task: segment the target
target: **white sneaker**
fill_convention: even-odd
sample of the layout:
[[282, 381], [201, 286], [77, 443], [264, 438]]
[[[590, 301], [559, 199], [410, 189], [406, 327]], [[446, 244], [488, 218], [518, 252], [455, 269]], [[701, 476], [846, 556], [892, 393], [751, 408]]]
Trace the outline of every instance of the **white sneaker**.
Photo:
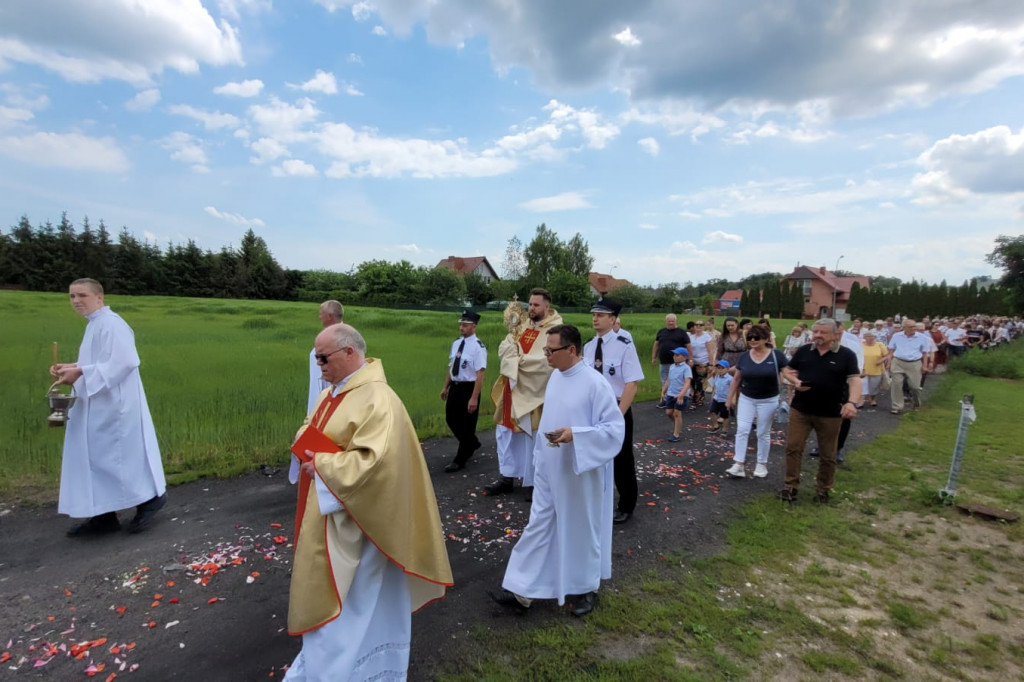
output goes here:
[[761, 478], [765, 478], [768, 474], [767, 468], [765, 464], [758, 463], [753, 474], [754, 477]]
[[743, 463], [736, 462], [725, 472], [728, 476], [736, 478], [746, 478], [746, 473]]

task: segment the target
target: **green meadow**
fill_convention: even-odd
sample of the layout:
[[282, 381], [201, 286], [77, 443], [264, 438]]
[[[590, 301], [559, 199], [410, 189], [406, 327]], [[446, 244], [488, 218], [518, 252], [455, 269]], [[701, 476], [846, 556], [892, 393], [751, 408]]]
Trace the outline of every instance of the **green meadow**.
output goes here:
[[[110, 296], [105, 301], [132, 326], [142, 363], [141, 372], [170, 482], [181, 482], [205, 476], [229, 476], [267, 464], [284, 463], [292, 436], [304, 417], [308, 380], [308, 354], [319, 328], [317, 304], [267, 301]], [[65, 294], [1, 291], [0, 298], [3, 332], [0, 338], [0, 366], [4, 380], [0, 389], [0, 491], [52, 490], [59, 474], [63, 429], [48, 427], [45, 394], [50, 384], [51, 343], [57, 341], [62, 362], [74, 361], [86, 322], [71, 310]], [[448, 434], [439, 394], [443, 383], [449, 345], [458, 335], [458, 313], [347, 307], [345, 319], [365, 335], [370, 356], [381, 358], [390, 383], [402, 398], [422, 439]], [[659, 392], [656, 369], [649, 364], [650, 344], [665, 320], [661, 314], [624, 315], [624, 326], [634, 334], [647, 377], [640, 389], [639, 400], [655, 399]], [[497, 378], [496, 347], [505, 334], [500, 311], [485, 312], [476, 332], [490, 350], [485, 393]], [[566, 314], [566, 321], [579, 326], [586, 340], [592, 335], [589, 313]], [[480, 428], [490, 428], [493, 403], [483, 400]]]

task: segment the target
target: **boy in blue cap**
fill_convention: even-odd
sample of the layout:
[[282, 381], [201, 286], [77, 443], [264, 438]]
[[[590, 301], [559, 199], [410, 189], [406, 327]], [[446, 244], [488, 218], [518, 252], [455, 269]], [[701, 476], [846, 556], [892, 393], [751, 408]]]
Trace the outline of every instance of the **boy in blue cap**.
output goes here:
[[714, 433], [728, 431], [730, 418], [732, 413], [726, 405], [733, 377], [728, 371], [731, 365], [727, 360], [721, 360], [716, 363], [715, 374], [709, 381], [713, 392], [713, 397], [710, 412], [711, 427], [708, 433]]
[[689, 354], [685, 348], [678, 347], [673, 350], [673, 365], [669, 368], [668, 377], [663, 385], [661, 397], [661, 401], [666, 405], [666, 416], [673, 421], [673, 435], [666, 440], [670, 442], [678, 442], [680, 438], [683, 411], [688, 407], [693, 374], [687, 362]]

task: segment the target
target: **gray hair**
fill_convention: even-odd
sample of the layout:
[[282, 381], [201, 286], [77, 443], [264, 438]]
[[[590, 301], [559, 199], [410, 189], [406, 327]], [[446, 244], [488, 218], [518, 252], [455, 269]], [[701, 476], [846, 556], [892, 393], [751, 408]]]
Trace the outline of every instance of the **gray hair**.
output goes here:
[[327, 300], [320, 305], [320, 310], [327, 313], [340, 322], [343, 319], [344, 311], [343, 305], [337, 300]]
[[816, 320], [812, 326], [814, 327], [821, 326], [825, 326], [829, 328], [834, 333], [837, 329], [837, 324], [835, 320], [831, 318], [823, 318]]
[[359, 332], [352, 326], [345, 324], [335, 325], [333, 338], [335, 343], [336, 348], [352, 347], [361, 357], [365, 357], [366, 351], [366, 345], [365, 341]]

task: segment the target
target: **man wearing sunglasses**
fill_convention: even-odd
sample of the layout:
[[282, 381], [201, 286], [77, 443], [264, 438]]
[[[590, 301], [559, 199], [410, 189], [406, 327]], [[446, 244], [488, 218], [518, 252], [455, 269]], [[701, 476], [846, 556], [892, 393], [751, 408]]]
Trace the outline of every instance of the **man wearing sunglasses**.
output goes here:
[[408, 669], [412, 612], [444, 596], [452, 578], [434, 491], [415, 429], [401, 400], [387, 384], [381, 362], [366, 356], [366, 343], [356, 329], [340, 323], [324, 329], [315, 339], [315, 356], [328, 385], [297, 434], [291, 451], [300, 459], [294, 549], [287, 622], [289, 634], [302, 637], [302, 647], [285, 677], [289, 680], [340, 680], [389, 678]]

